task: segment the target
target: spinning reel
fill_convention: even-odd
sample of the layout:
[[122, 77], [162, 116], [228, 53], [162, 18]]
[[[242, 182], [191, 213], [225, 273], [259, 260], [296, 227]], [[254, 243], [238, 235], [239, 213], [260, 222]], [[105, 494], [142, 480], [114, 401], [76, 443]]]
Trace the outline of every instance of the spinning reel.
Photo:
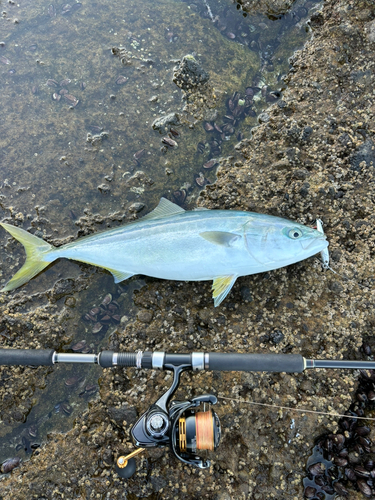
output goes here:
[[375, 369], [375, 361], [318, 360], [306, 359], [298, 354], [274, 354], [212, 353], [195, 352], [188, 354], [171, 354], [159, 352], [118, 353], [111, 351], [103, 351], [98, 354], [83, 354], [57, 353], [53, 350], [44, 350], [0, 349], [0, 365], [53, 365], [57, 363], [94, 363], [106, 368], [114, 366], [169, 370], [173, 372], [173, 381], [171, 386], [138, 420], [131, 429], [132, 438], [137, 449], [126, 456], [121, 456], [117, 459], [116, 472], [123, 478], [130, 478], [136, 471], [135, 456], [148, 448], [169, 446], [177, 459], [184, 463], [203, 469], [210, 467], [211, 462], [198, 455], [203, 450], [215, 451], [219, 444], [221, 435], [220, 420], [211, 407], [217, 403], [217, 397], [211, 394], [205, 394], [186, 401], [171, 400], [179, 384], [181, 372], [189, 370], [244, 371], [250, 372], [255, 371], [301, 373], [306, 369], [321, 368], [362, 369]]
[[177, 458], [184, 463], [203, 469], [210, 467], [210, 460], [202, 458], [196, 454], [202, 450], [214, 451], [219, 444], [221, 435], [220, 421], [216, 413], [210, 407], [218, 402], [216, 396], [209, 394], [202, 395], [187, 401], [169, 401], [179, 384], [179, 374], [183, 371], [177, 368], [174, 372], [174, 379], [171, 388], [142, 415], [132, 428], [131, 434], [135, 444], [139, 449], [125, 457], [121, 456], [117, 460], [116, 472], [123, 478], [129, 478], [135, 472], [135, 461], [133, 457], [147, 448], [169, 446]]

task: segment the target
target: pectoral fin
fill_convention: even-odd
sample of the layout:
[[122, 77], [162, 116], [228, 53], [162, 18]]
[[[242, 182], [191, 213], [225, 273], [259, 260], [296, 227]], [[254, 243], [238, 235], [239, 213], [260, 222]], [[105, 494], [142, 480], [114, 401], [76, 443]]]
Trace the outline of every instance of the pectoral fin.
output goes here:
[[212, 287], [213, 293], [212, 295], [214, 299], [214, 306], [216, 307], [223, 301], [230, 291], [235, 282], [237, 278], [237, 275], [231, 275], [227, 276], [221, 276], [214, 279]]
[[221, 246], [229, 247], [233, 245], [234, 241], [235, 242], [242, 236], [234, 233], [219, 231], [208, 231], [206, 232], [199, 233], [199, 237], [200, 236], [211, 243]]

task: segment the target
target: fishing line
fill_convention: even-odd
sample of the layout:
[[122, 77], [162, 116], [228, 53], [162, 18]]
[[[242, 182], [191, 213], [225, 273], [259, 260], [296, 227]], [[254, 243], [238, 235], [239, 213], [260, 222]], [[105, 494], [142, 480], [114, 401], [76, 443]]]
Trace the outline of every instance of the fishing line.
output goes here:
[[340, 417], [358, 419], [371, 421], [375, 421], [375, 418], [372, 418], [348, 415], [326, 412], [304, 409], [294, 408], [277, 405], [257, 402], [249, 401], [221, 396], [218, 395], [217, 398], [233, 401], [255, 405], [268, 407], [281, 409], [298, 412], [305, 413], [311, 413], [330, 416], [336, 417]]
[[323, 263], [322, 262], [317, 256], [316, 258], [322, 266], [324, 271], [328, 269], [338, 276], [345, 280], [353, 283], [357, 285], [361, 288], [365, 289], [366, 288], [371, 288], [370, 286], [366, 286], [361, 284], [353, 278], [348, 278], [350, 277], [341, 274], [336, 271], [330, 267], [330, 266]]

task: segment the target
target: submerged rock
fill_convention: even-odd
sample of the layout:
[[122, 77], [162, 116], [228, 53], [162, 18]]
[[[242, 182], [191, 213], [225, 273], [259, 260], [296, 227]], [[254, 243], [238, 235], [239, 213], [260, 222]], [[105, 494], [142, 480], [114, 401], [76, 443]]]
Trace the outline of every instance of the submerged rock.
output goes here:
[[175, 67], [173, 77], [173, 82], [184, 91], [191, 91], [203, 84], [209, 81], [209, 74], [203, 69], [192, 55], [188, 55], [183, 57], [182, 61]]

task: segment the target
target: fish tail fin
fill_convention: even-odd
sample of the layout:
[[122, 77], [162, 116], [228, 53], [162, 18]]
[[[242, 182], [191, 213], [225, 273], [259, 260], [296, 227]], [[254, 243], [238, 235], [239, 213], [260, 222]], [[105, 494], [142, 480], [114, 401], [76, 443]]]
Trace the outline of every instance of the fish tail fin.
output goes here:
[[28, 281], [50, 264], [51, 260], [46, 262], [43, 258], [45, 254], [55, 249], [54, 246], [18, 227], [4, 223], [0, 223], [0, 225], [24, 246], [26, 253], [26, 261], [19, 271], [18, 271], [0, 292], [4, 292], [12, 290], [22, 285]]

